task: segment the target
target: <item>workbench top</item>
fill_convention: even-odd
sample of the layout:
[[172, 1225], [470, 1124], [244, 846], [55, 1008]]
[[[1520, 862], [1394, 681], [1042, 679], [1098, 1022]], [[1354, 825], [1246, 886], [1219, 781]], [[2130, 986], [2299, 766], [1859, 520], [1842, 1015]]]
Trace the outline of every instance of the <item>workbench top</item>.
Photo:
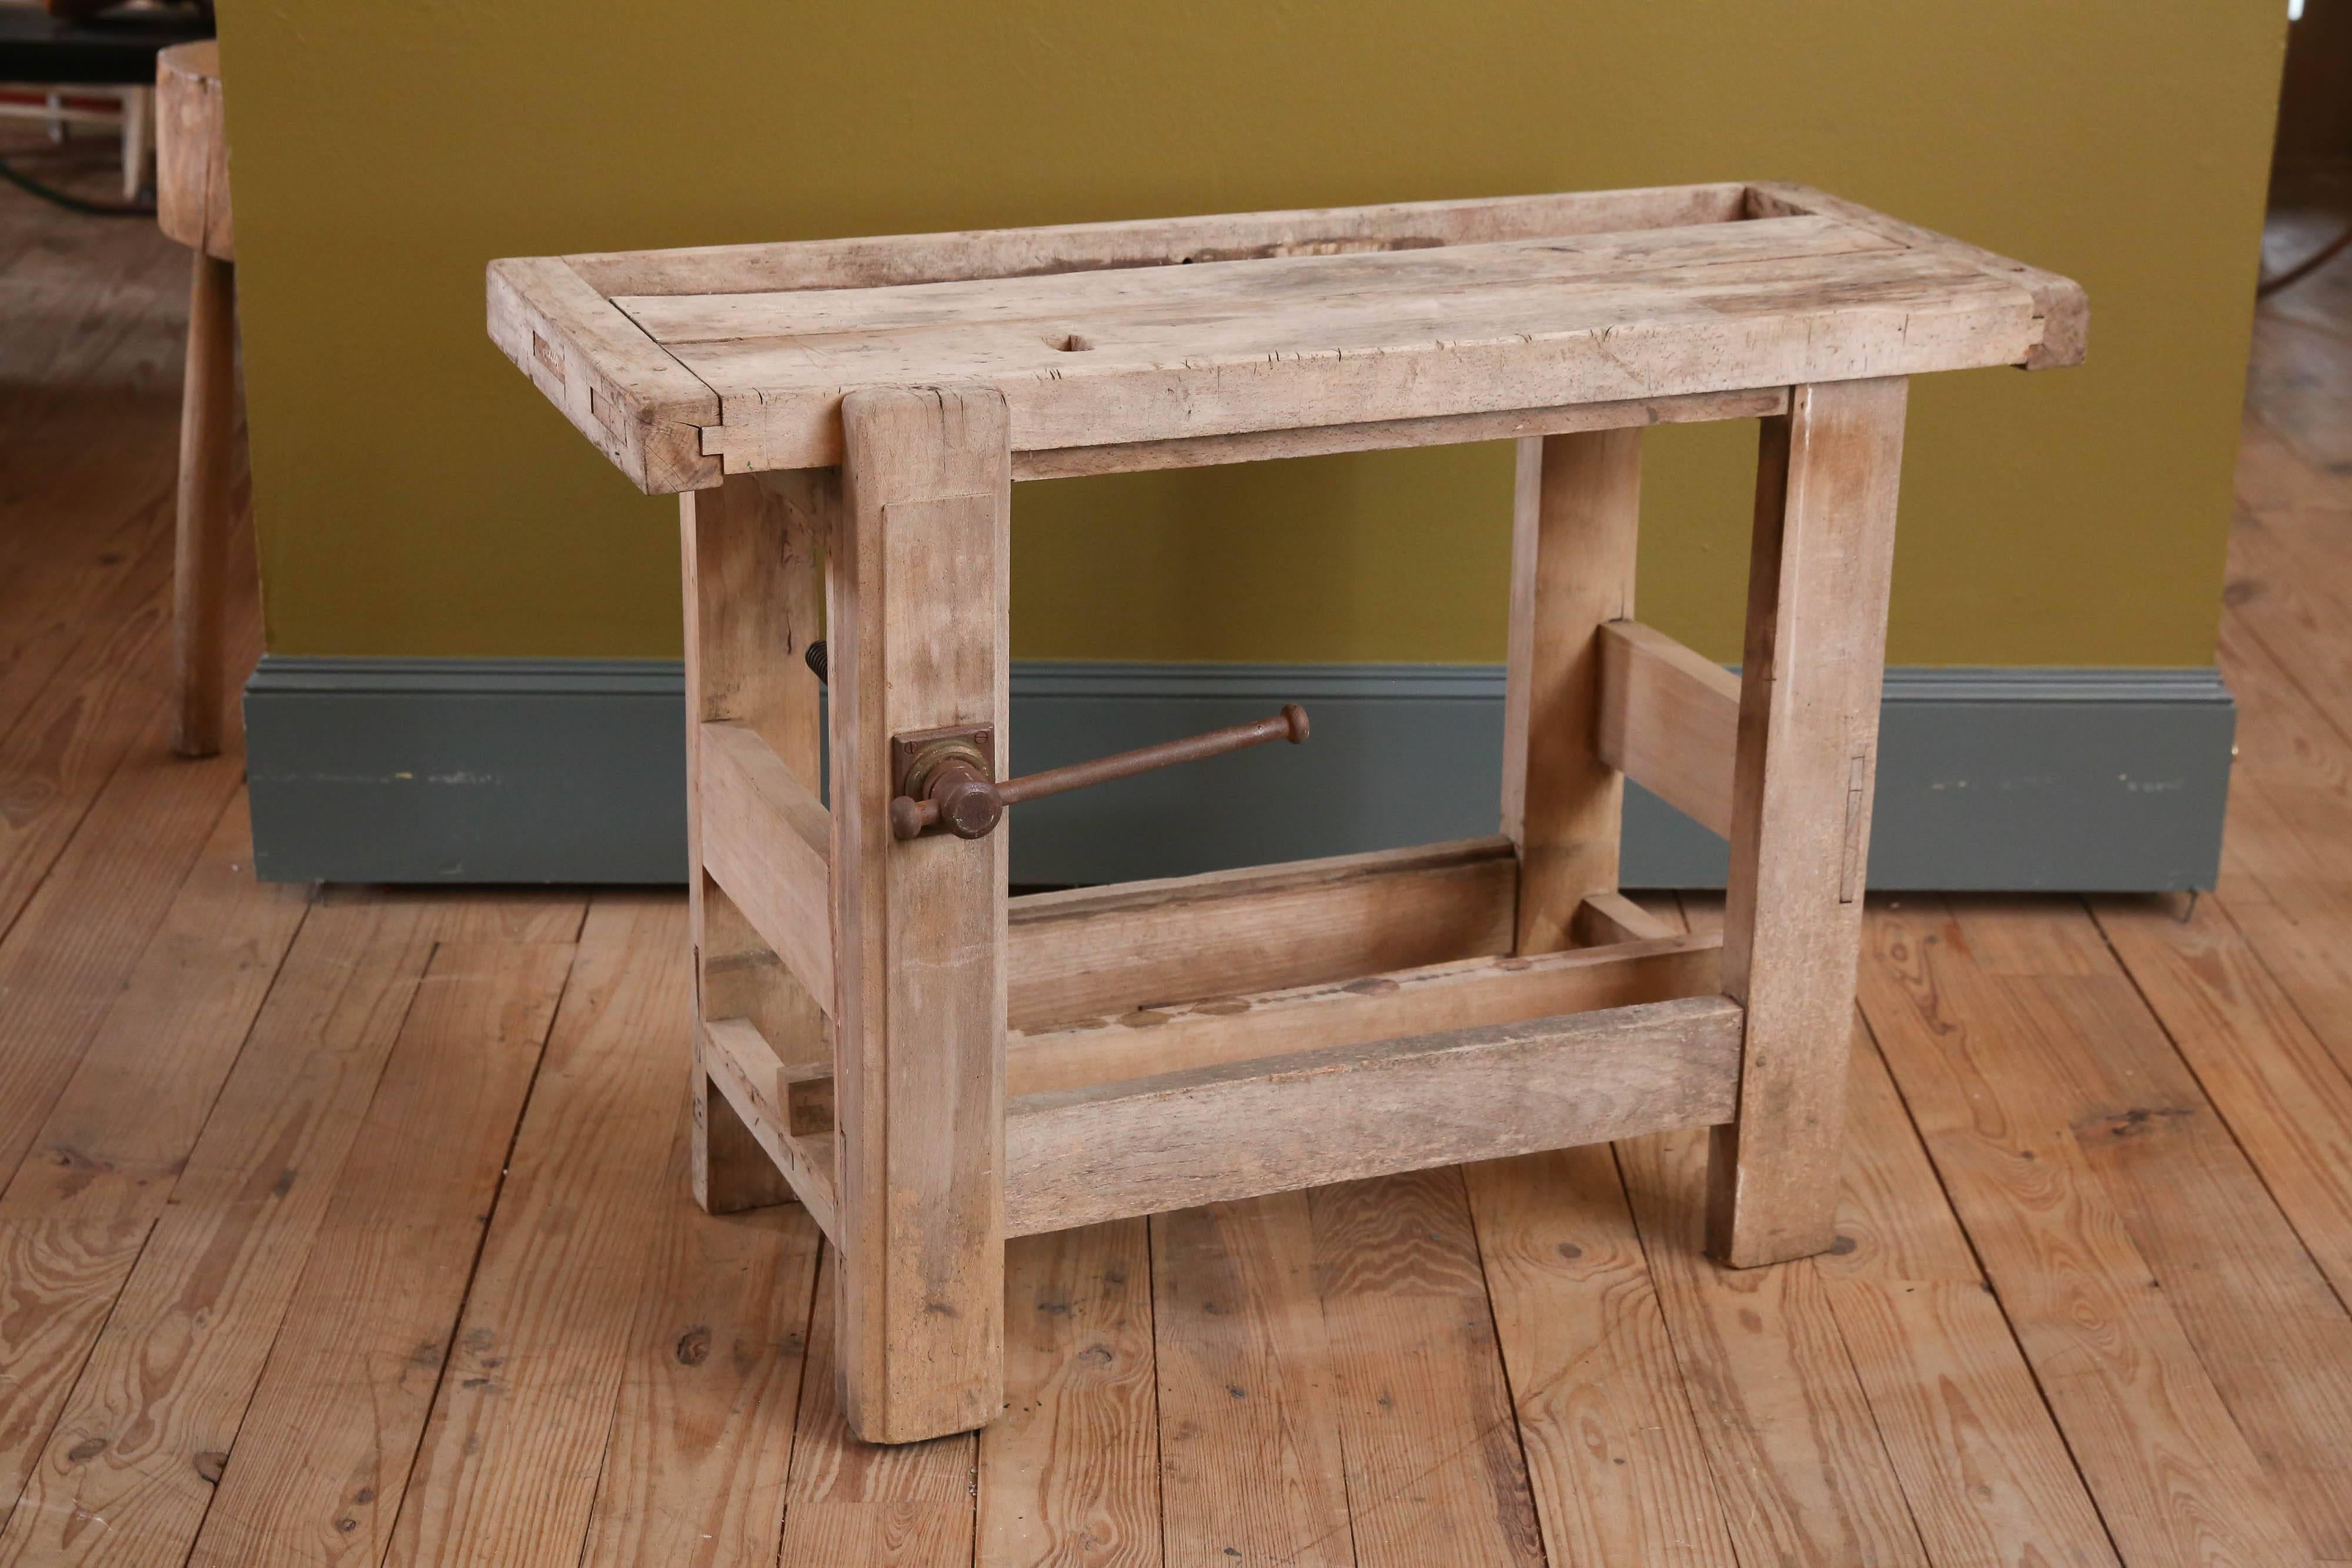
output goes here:
[[[1014, 230], [503, 260], [488, 267], [490, 335], [572, 421], [649, 494], [708, 487], [727, 473], [824, 466], [840, 461], [840, 399], [858, 387], [977, 383], [1003, 393], [1018, 453], [1174, 445], [1222, 437], [1727, 393], [1816, 382], [1990, 366], [2070, 364], [2082, 359], [2088, 308], [2074, 283], [1800, 186], [1724, 184]], [[1161, 465], [1143, 455], [1037, 473]]]

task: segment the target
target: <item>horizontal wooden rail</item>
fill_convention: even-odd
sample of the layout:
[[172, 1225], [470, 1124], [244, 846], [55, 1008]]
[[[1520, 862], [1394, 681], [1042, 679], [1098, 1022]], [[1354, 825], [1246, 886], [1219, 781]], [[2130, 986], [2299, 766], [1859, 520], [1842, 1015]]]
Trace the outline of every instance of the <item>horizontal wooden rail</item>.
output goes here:
[[1721, 836], [1729, 837], [1740, 688], [1739, 678], [1669, 637], [1637, 622], [1619, 620], [1601, 626], [1599, 635], [1601, 695], [1596, 747], [1602, 760]]
[[1744, 1010], [1718, 995], [1303, 1052], [1274, 1061], [1232, 1063], [1095, 1087], [1023, 1096], [1008, 1101], [1006, 1134], [1007, 1233], [1024, 1234], [1379, 1175], [1728, 1121], [1734, 1111]]
[[1359, 423], [1297, 429], [1017, 452], [1013, 458], [1013, 478], [1026, 480], [1210, 465], [1279, 458], [1507, 439], [1664, 423], [1764, 417], [1788, 412], [1790, 389], [1780, 387], [1576, 404], [1559, 407]]
[[1675, 929], [1622, 894], [1613, 893], [1586, 896], [1572, 920], [1571, 932], [1580, 947], [1600, 948], [1620, 944], [1657, 940], [1676, 935]]
[[825, 808], [759, 734], [742, 725], [707, 721], [700, 726], [701, 849], [704, 864], [754, 929], [828, 1014], [834, 1003], [829, 816]]
[[1491, 838], [1019, 897], [1010, 902], [1010, 1023], [1024, 1031], [1144, 1007], [1345, 979], [1373, 973], [1510, 951], [1518, 873], [1509, 840]]
[[709, 1075], [756, 1140], [780, 1169], [828, 1239], [837, 1242], [833, 1139], [830, 1125], [819, 1135], [799, 1135], [792, 1129], [786, 1103], [783, 1065], [761, 1031], [746, 1019], [705, 1021], [706, 1066]]
[[1530, 957], [1479, 957], [1358, 978], [1087, 1020], [1049, 1031], [1013, 1034], [1007, 1042], [1007, 1094], [1016, 1097], [1340, 1046], [1720, 992], [1719, 936], [1710, 934], [1561, 951]]

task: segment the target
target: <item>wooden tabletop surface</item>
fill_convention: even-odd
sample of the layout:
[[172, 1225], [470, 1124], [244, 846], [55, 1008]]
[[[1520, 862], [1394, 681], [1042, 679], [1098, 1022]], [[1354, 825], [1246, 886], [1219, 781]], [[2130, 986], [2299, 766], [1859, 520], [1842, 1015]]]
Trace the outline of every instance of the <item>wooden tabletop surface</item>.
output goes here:
[[708, 487], [723, 473], [822, 466], [840, 460], [839, 400], [858, 387], [980, 382], [1007, 398], [1016, 451], [1052, 451], [1673, 397], [1996, 365], [2069, 363], [2082, 357], [2084, 297], [2070, 282], [1802, 188], [1728, 185], [834, 242], [498, 261], [489, 267], [490, 331], [512, 359], [647, 491]]

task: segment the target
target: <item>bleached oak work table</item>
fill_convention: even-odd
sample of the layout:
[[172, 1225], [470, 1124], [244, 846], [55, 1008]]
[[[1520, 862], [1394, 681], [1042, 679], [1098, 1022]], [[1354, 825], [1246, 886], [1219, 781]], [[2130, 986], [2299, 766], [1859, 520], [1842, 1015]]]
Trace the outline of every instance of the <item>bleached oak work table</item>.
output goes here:
[[[799, 1197], [839, 1249], [841, 1369], [851, 1421], [870, 1440], [906, 1441], [986, 1424], [1002, 1407], [1003, 1244], [1008, 1236], [1401, 1170], [1698, 1125], [1714, 1127], [1709, 1244], [1735, 1266], [1805, 1256], [1832, 1240], [1906, 392], [1913, 373], [2080, 360], [2087, 309], [2075, 284], [1798, 186], [1727, 184], [990, 232], [505, 260], [488, 268], [490, 334], [543, 392], [646, 492], [682, 492], [697, 1005], [698, 1196], [715, 1211]], [[1518, 439], [1501, 832], [1490, 840], [1009, 900], [1004, 828], [902, 837], [947, 732], [970, 787], [1007, 775], [1008, 518], [1013, 481], [1507, 437]], [[1762, 428], [1743, 679], [1632, 620], [1641, 429], [1652, 423], [1738, 418]], [[1731, 840], [1730, 902], [1721, 940], [1666, 933], [1616, 892], [1621, 782], [1628, 774]], [[829, 793], [820, 794], [819, 679], [804, 654], [822, 633], [830, 654]]]

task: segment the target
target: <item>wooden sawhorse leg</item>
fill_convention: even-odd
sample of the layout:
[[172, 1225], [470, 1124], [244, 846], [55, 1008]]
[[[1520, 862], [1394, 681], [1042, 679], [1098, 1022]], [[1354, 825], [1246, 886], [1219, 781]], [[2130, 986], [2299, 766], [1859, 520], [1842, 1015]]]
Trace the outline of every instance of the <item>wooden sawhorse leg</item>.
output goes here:
[[737, 476], [714, 488], [680, 497], [687, 688], [690, 916], [695, 968], [692, 1092], [696, 1125], [692, 1164], [695, 1197], [710, 1213], [728, 1213], [791, 1200], [788, 1181], [709, 1077], [708, 1022], [747, 1018], [776, 1050], [799, 1061], [822, 1058], [825, 1049], [825, 1008], [770, 947], [707, 868], [703, 826], [703, 722], [730, 722], [753, 729], [814, 794], [821, 778], [820, 690], [804, 661], [805, 646], [819, 636], [819, 559], [824, 531], [822, 481], [813, 504], [794, 507], [751, 477]]
[[844, 1406], [852, 1427], [867, 1441], [903, 1442], [977, 1427], [1003, 1410], [1008, 833], [1004, 825], [977, 841], [941, 833], [898, 842], [887, 828], [891, 736], [958, 724], [993, 724], [998, 777], [1007, 774], [1010, 463], [1008, 414], [1001, 393], [948, 388], [863, 391], [844, 400], [843, 500], [827, 570], [835, 935], [834, 1082], [840, 1291], [836, 1322]]
[[194, 758], [216, 755], [222, 747], [227, 671], [224, 669], [234, 431], [235, 264], [210, 256], [199, 247], [194, 254], [179, 457], [173, 592], [175, 706], [173, 746], [177, 754]]
[[1747, 1009], [1737, 1121], [1714, 1129], [1708, 1197], [1708, 1250], [1731, 1266], [1759, 1266], [1822, 1251], [1832, 1242], [1871, 813], [1906, 382], [1895, 378], [1796, 387], [1789, 413], [1763, 421], [1739, 713], [1723, 966], [1724, 990]]

